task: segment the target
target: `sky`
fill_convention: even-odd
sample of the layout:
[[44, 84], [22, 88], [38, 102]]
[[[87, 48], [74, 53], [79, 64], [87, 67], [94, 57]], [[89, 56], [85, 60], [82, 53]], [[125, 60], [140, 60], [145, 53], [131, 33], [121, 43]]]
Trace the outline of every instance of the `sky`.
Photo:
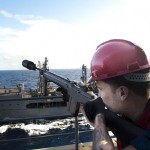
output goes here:
[[143, 48], [147, 55], [148, 59], [150, 58], [150, 15], [150, 6], [148, 0], [21, 0], [0, 0], [0, 70], [20, 70], [24, 69], [22, 66], [22, 61], [26, 59], [33, 61], [36, 65], [39, 61], [43, 62], [45, 57], [47, 57], [49, 61], [49, 68], [56, 69], [66, 69], [81, 68], [82, 64], [84, 64], [88, 67], [90, 67], [90, 61], [96, 49], [97, 45], [107, 40], [119, 38], [129, 40], [135, 43]]

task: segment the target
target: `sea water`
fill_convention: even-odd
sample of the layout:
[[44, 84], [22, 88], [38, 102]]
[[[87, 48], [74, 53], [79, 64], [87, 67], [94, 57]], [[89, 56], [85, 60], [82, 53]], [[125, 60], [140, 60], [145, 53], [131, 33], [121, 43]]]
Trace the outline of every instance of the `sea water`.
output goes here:
[[[24, 87], [28, 89], [29, 88], [37, 88], [38, 79], [39, 73], [38, 71], [26, 70], [14, 70], [10, 71], [9, 70], [5, 71], [0, 71], [0, 87], [5, 87], [3, 86], [9, 87], [13, 87], [18, 85], [19, 84], [24, 84]], [[72, 81], [81, 81], [81, 77], [82, 73], [81, 69], [53, 69], [49, 71], [63, 77]], [[87, 79], [89, 76], [89, 70], [87, 70]]]
[[[24, 122], [11, 123], [3, 125], [0, 126], [0, 150], [23, 150], [34, 149], [59, 146], [67, 144], [74, 144], [75, 142], [75, 120], [74, 116], [69, 118], [53, 120], [46, 120], [42, 119], [32, 120]], [[23, 70], [17, 70], [15, 71], [0, 71], [0, 87], [14, 87], [18, 85], [19, 84], [23, 84], [25, 89], [31, 88], [32, 89], [36, 89], [38, 80], [39, 73], [35, 71]], [[91, 132], [92, 128], [88, 123], [85, 118], [86, 117], [80, 117], [78, 121], [79, 123], [79, 131], [81, 132], [79, 136], [79, 143], [80, 143], [92, 140], [92, 134]], [[81, 77], [82, 74], [81, 69], [65, 69], [57, 70], [53, 69], [55, 70], [49, 70], [52, 72], [63, 77], [68, 79], [72, 81], [81, 81], [80, 77]], [[87, 78], [89, 75], [89, 70], [87, 73]], [[88, 130], [89, 132], [88, 133], [84, 132], [84, 131]], [[68, 134], [71, 133], [73, 134]]]

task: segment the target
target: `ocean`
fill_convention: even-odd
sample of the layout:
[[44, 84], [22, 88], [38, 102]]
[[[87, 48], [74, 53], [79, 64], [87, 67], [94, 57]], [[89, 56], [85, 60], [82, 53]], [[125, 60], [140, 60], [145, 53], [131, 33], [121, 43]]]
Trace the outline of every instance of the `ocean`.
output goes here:
[[[24, 84], [24, 87], [27, 88], [33, 88], [33, 89], [37, 87], [37, 85], [39, 73], [38, 71], [26, 70], [15, 70], [11, 71], [7, 70], [8, 71], [0, 71], [0, 87], [5, 87], [3, 86], [9, 87], [13, 87], [18, 85], [19, 84]], [[80, 69], [53, 69], [49, 71], [63, 77], [72, 81], [81, 81], [80, 77], [81, 77], [82, 74], [82, 70]], [[89, 71], [87, 68], [87, 77], [89, 77]]]
[[[34, 149], [51, 147], [60, 146], [68, 144], [74, 144], [75, 142], [75, 118], [73, 117], [69, 117], [69, 118], [50, 120], [40, 119], [14, 123], [5, 124], [0, 126], [0, 150], [30, 150]], [[23, 84], [25, 89], [36, 89], [38, 80], [39, 73], [35, 71], [25, 70], [17, 70], [15, 71], [0, 71], [0, 87], [14, 87], [18, 85], [19, 84]], [[80, 131], [79, 136], [79, 143], [87, 142], [92, 140], [92, 131], [93, 129], [86, 120], [85, 117], [81, 116], [78, 120], [79, 124], [78, 126]], [[67, 78], [72, 81], [81, 81], [80, 77], [81, 77], [82, 74], [81, 69], [66, 69], [56, 70], [54, 69], [50, 71], [65, 78]], [[87, 72], [87, 77], [89, 77], [89, 69]], [[87, 131], [89, 132], [84, 132]]]

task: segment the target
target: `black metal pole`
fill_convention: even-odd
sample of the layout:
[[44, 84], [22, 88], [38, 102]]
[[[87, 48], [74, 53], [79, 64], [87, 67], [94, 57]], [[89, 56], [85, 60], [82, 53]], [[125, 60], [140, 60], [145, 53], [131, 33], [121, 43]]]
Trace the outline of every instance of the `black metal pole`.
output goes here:
[[75, 116], [75, 141], [76, 139], [75, 144], [75, 150], [78, 150], [79, 148], [79, 134], [78, 121], [78, 116]]

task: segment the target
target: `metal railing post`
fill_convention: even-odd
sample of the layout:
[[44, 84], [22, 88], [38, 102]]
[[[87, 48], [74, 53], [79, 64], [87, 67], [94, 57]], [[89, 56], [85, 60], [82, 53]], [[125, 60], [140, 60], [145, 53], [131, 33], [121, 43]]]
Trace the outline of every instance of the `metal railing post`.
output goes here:
[[78, 150], [79, 148], [79, 133], [78, 120], [78, 116], [75, 116], [75, 150]]

